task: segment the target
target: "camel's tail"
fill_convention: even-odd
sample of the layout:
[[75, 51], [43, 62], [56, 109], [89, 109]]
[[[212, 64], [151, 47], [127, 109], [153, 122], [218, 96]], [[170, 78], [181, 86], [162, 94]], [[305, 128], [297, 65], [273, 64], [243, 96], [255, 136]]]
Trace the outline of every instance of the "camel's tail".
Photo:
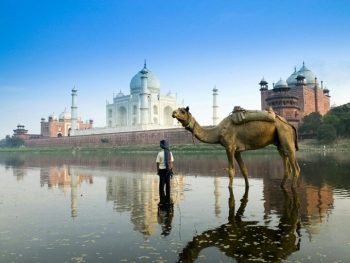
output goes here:
[[298, 134], [296, 129], [293, 125], [289, 124], [292, 126], [293, 130], [294, 138], [294, 142], [296, 150], [297, 151], [299, 150], [298, 143]]
[[293, 135], [294, 143], [296, 151], [300, 150], [299, 149], [298, 144], [298, 134], [296, 128], [291, 124], [284, 118], [283, 117], [276, 114], [276, 117], [284, 123], [292, 127], [293, 131]]

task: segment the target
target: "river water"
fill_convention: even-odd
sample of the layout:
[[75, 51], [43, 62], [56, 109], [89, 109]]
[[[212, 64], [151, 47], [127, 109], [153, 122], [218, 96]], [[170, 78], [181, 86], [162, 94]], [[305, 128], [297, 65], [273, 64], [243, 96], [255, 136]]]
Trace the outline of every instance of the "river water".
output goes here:
[[197, 262], [350, 262], [350, 159], [347, 153], [299, 153], [298, 158], [302, 173], [299, 186], [295, 194], [290, 190], [282, 191], [279, 186], [282, 176], [282, 165], [278, 154], [251, 153], [242, 155], [248, 167], [250, 187], [246, 192], [243, 178], [237, 173], [232, 191], [228, 188], [227, 163], [225, 154], [175, 155], [175, 174], [171, 182], [171, 199], [173, 206], [159, 206], [158, 177], [155, 172], [155, 153], [148, 155], [117, 155], [107, 152], [103, 154], [86, 155], [30, 154], [0, 154], [0, 262]]

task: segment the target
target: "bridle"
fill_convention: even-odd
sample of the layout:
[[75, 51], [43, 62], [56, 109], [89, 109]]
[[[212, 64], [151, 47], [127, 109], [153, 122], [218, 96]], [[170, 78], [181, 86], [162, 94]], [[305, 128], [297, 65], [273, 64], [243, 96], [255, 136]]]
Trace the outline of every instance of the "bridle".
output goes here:
[[195, 126], [197, 123], [194, 119], [192, 123], [192, 120], [190, 120], [186, 126], [185, 124], [185, 129], [191, 132], [192, 134], [192, 139], [194, 145], [195, 143], [195, 139], [194, 141], [195, 136], [193, 131], [194, 131]]

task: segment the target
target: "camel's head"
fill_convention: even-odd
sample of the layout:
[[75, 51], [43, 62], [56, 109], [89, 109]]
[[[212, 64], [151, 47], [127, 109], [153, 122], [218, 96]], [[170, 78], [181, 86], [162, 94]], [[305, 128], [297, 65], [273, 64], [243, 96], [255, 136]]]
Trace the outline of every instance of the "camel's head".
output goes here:
[[183, 127], [187, 127], [191, 121], [191, 113], [189, 112], [189, 108], [188, 106], [185, 108], [178, 108], [178, 109], [173, 111], [172, 116], [172, 117], [177, 119], [182, 125]]

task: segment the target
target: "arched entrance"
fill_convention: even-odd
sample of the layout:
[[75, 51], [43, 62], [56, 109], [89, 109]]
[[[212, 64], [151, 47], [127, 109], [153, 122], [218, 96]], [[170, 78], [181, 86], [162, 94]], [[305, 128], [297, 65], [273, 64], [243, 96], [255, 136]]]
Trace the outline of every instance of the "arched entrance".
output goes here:
[[127, 124], [127, 112], [125, 107], [123, 106], [121, 107], [119, 107], [118, 112], [117, 125], [122, 126], [126, 126]]
[[164, 109], [164, 125], [168, 126], [172, 126], [173, 124], [172, 111], [173, 111], [171, 107], [170, 106], [166, 106]]

